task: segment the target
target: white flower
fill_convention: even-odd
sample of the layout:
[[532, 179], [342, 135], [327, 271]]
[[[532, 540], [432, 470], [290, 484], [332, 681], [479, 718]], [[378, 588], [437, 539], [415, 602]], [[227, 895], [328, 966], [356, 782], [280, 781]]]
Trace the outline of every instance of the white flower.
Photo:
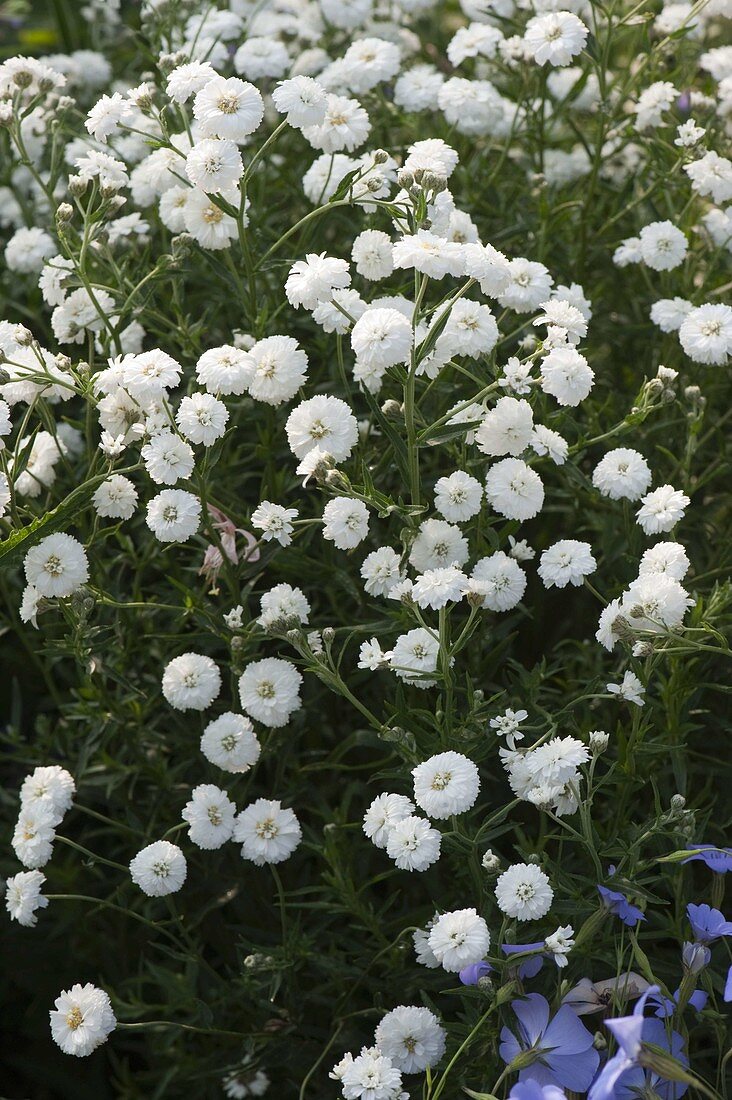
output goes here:
[[390, 666], [399, 678], [420, 688], [427, 688], [435, 682], [427, 677], [436, 670], [439, 651], [439, 643], [436, 637], [426, 629], [420, 627], [412, 630], [398, 637], [391, 652]]
[[249, 771], [259, 758], [261, 750], [260, 744], [254, 732], [251, 721], [245, 716], [228, 711], [207, 725], [202, 736], [200, 745], [203, 755], [212, 763], [223, 770], [233, 773], [243, 773]]
[[683, 546], [678, 543], [669, 541], [662, 541], [645, 551], [639, 564], [639, 577], [650, 576], [665, 576], [678, 581], [682, 580], [690, 567], [690, 561]]
[[465, 574], [455, 566], [450, 566], [429, 570], [417, 578], [412, 587], [412, 599], [422, 608], [431, 608], [435, 610], [444, 607], [451, 602], [459, 602], [462, 597], [467, 580]]
[[84, 985], [74, 984], [70, 990], [62, 992], [55, 1002], [55, 1009], [49, 1012], [52, 1038], [64, 1053], [80, 1057], [88, 1056], [105, 1042], [117, 1023], [108, 994], [90, 983]]
[[690, 311], [679, 327], [679, 338], [682, 348], [693, 361], [711, 365], [726, 365], [732, 350], [732, 306], [721, 304], [705, 304]]
[[483, 596], [483, 609], [499, 612], [505, 612], [516, 606], [523, 597], [527, 585], [526, 575], [514, 558], [503, 551], [496, 551], [491, 555], [480, 559], [474, 567], [471, 575], [473, 583], [471, 587], [473, 591]]
[[687, 611], [695, 602], [678, 581], [662, 573], [649, 573], [634, 580], [623, 595], [621, 605], [621, 613], [626, 617], [632, 628], [654, 632], [667, 630], [672, 631], [680, 627]]
[[428, 937], [428, 945], [439, 963], [447, 972], [457, 972], [467, 966], [482, 960], [490, 945], [490, 934], [483, 918], [479, 916], [473, 907], [441, 914], [435, 921]]
[[575, 586], [581, 585], [584, 577], [591, 575], [597, 569], [597, 564], [591, 552], [591, 544], [571, 539], [558, 541], [542, 553], [538, 569], [538, 573], [546, 588], [554, 587], [563, 588], [568, 584]]
[[35, 767], [33, 772], [24, 779], [20, 789], [20, 802], [24, 809], [38, 808], [43, 806], [48, 807], [59, 822], [71, 807], [76, 789], [74, 779], [67, 770], [57, 765]]
[[19, 924], [25, 927], [36, 927], [37, 921], [36, 910], [46, 908], [49, 903], [48, 899], [41, 894], [41, 888], [46, 880], [45, 876], [38, 870], [20, 872], [6, 880], [6, 908], [12, 920], [16, 920]]
[[103, 518], [129, 519], [134, 514], [138, 498], [137, 492], [132, 482], [127, 478], [121, 475], [111, 475], [96, 490], [92, 499], [97, 514]]
[[641, 498], [641, 506], [636, 515], [637, 521], [645, 533], [649, 535], [668, 532], [683, 518], [686, 508], [690, 502], [690, 498], [681, 491], [674, 489], [672, 485], [665, 484], [647, 494]]
[[219, 669], [210, 657], [190, 652], [176, 657], [168, 663], [164, 671], [162, 681], [162, 691], [167, 701], [177, 710], [205, 710], [217, 697], [221, 688], [221, 675]]
[[73, 537], [64, 533], [57, 533], [46, 537], [28, 551], [25, 558], [24, 567], [27, 582], [35, 588], [39, 595], [50, 598], [69, 596], [84, 584], [89, 578], [88, 559], [83, 546]]
[[383, 651], [378, 641], [375, 637], [362, 643], [359, 649], [359, 660], [357, 666], [360, 669], [365, 669], [371, 671], [376, 671], [389, 665], [390, 654]]
[[233, 833], [236, 806], [224, 791], [212, 784], [200, 784], [192, 790], [190, 801], [185, 806], [180, 816], [189, 823], [189, 839], [200, 848], [208, 850], [217, 849], [230, 839]]
[[224, 192], [236, 185], [243, 174], [244, 168], [239, 150], [233, 141], [213, 138], [205, 138], [192, 147], [185, 160], [185, 172], [192, 184], [207, 194]]
[[356, 322], [351, 332], [351, 345], [358, 361], [362, 364], [384, 370], [393, 365], [405, 362], [409, 355], [412, 345], [412, 328], [408, 319], [396, 309], [375, 307], [367, 310]]
[[254, 374], [255, 364], [248, 352], [230, 345], [224, 345], [219, 347], [210, 349], [202, 354], [196, 365], [196, 373], [199, 383], [204, 386], [209, 393], [216, 395], [240, 395], [245, 392]]
[[161, 897], [177, 892], [182, 886], [187, 876], [187, 865], [184, 855], [179, 847], [165, 840], [159, 840], [143, 848], [130, 862], [130, 872], [132, 880], [146, 895], [153, 897]]
[[422, 965], [430, 969], [437, 969], [440, 965], [429, 944], [429, 935], [439, 914], [436, 913], [434, 917], [427, 925], [426, 929], [417, 929], [413, 934], [413, 941], [417, 962]]
[[542, 264], [519, 257], [508, 262], [509, 283], [497, 296], [500, 305], [518, 312], [531, 312], [549, 297], [553, 280], [546, 267]]
[[404, 169], [412, 174], [419, 169], [430, 171], [446, 179], [451, 176], [459, 161], [459, 157], [457, 151], [439, 138], [430, 138], [416, 142], [408, 147], [404, 165]]
[[483, 494], [483, 488], [478, 480], [465, 472], [459, 470], [446, 477], [439, 478], [435, 485], [435, 506], [445, 519], [453, 523], [467, 521], [479, 512]]
[[564, 968], [568, 964], [567, 956], [575, 944], [574, 937], [574, 930], [570, 924], [566, 926], [559, 926], [556, 931], [545, 939], [545, 947], [553, 954], [556, 965], [560, 968]]
[[665, 81], [659, 81], [647, 86], [638, 97], [638, 101], [634, 109], [636, 116], [636, 129], [641, 132], [661, 125], [663, 113], [669, 109], [678, 96], [677, 90], [672, 83]]
[[278, 622], [283, 621], [300, 625], [308, 622], [310, 611], [310, 605], [302, 590], [286, 583], [282, 583], [275, 586], [261, 597], [261, 613], [256, 622], [266, 628]]
[[182, 479], [188, 479], [194, 468], [194, 455], [191, 446], [171, 431], [163, 430], [153, 436], [147, 444], [141, 448], [141, 455], [151, 479], [157, 484], [171, 485]]
[[561, 328], [566, 332], [568, 341], [573, 345], [578, 344], [587, 334], [588, 328], [586, 315], [577, 307], [568, 300], [558, 296], [558, 289], [555, 288], [554, 297], [540, 304], [543, 313], [532, 321], [533, 326], [544, 325]]
[[532, 437], [533, 425], [533, 413], [531, 407], [527, 401], [507, 396], [499, 398], [494, 408], [488, 411], [483, 421], [475, 434], [476, 444], [483, 453], [493, 456], [511, 455], [518, 456], [528, 447]]
[[322, 86], [309, 76], [299, 75], [280, 81], [272, 92], [272, 100], [277, 111], [285, 115], [289, 124], [296, 128], [305, 128], [322, 124], [325, 114], [327, 95]]
[[512, 751], [515, 747], [515, 742], [524, 740], [524, 734], [519, 731], [520, 724], [528, 717], [528, 712], [522, 709], [518, 711], [508, 708], [503, 714], [490, 719], [489, 726], [496, 731], [497, 736], [505, 736], [508, 747]]
[[371, 126], [368, 114], [357, 100], [342, 96], [329, 94], [326, 99], [325, 112], [322, 122], [318, 125], [302, 127], [302, 134], [312, 147], [329, 154], [335, 153], [345, 149], [350, 152], [356, 149], [365, 142], [371, 130]]
[[295, 407], [288, 417], [285, 427], [290, 448], [297, 458], [301, 459], [316, 446], [328, 452], [336, 463], [348, 458], [358, 441], [358, 424], [348, 405], [342, 399], [329, 395], [316, 395]]
[[146, 513], [146, 523], [158, 540], [164, 543], [173, 542], [185, 542], [198, 530], [201, 514], [201, 505], [199, 499], [188, 491], [169, 489], [161, 492], [148, 503]]
[[612, 500], [622, 499], [637, 500], [645, 493], [651, 482], [652, 477], [650, 469], [644, 457], [636, 450], [621, 447], [609, 451], [600, 461], [593, 471], [592, 482], [602, 495]]
[[254, 367], [248, 386], [250, 395], [256, 400], [275, 406], [292, 399], [306, 378], [308, 362], [307, 356], [294, 338], [282, 335], [274, 335], [263, 339], [254, 344], [248, 353]]
[[501, 515], [509, 519], [524, 520], [532, 518], [540, 512], [544, 501], [544, 489], [540, 476], [522, 460], [515, 458], [506, 458], [491, 466], [486, 476], [486, 496], [493, 509]]
[[640, 233], [640, 248], [643, 261], [655, 271], [664, 271], [673, 269], [683, 262], [688, 249], [688, 243], [685, 235], [671, 222], [667, 220], [652, 223], [644, 227]]
[[95, 140], [106, 144], [108, 138], [118, 127], [123, 122], [130, 121], [134, 114], [128, 100], [120, 92], [116, 92], [111, 96], [103, 95], [90, 110], [85, 121], [85, 126], [88, 132]]
[[[214, 251], [228, 248], [232, 240], [236, 239], [238, 232], [236, 219], [228, 214], [202, 190], [196, 189], [189, 191], [183, 210], [183, 219], [185, 228], [202, 248]], [[240, 193], [235, 187], [221, 192], [221, 198], [237, 208], [240, 204]], [[247, 214], [242, 220], [247, 224]]]
[[464, 812], [473, 806], [478, 796], [480, 785], [478, 770], [475, 764], [462, 754], [452, 751], [448, 751], [436, 755], [414, 768], [412, 774], [414, 781], [414, 797], [418, 806], [431, 818], [442, 819]]
[[392, 243], [390, 237], [382, 231], [369, 229], [362, 232], [354, 239], [351, 255], [352, 260], [358, 274], [367, 279], [374, 281], [386, 278], [393, 272]]
[[589, 34], [588, 29], [578, 17], [569, 11], [550, 12], [531, 18], [526, 27], [524, 41], [528, 52], [538, 64], [543, 65], [547, 63], [558, 66], [565, 66], [570, 64], [573, 57], [581, 53], [585, 46]]
[[410, 564], [420, 573], [424, 573], [428, 570], [453, 565], [461, 566], [468, 560], [468, 543], [458, 527], [441, 520], [429, 519], [421, 524], [417, 535], [412, 545], [409, 557]]
[[531, 447], [539, 455], [548, 455], [556, 465], [563, 465], [568, 457], [569, 449], [567, 441], [558, 433], [542, 425], [535, 425], [531, 439]]
[[386, 1014], [377, 1026], [374, 1038], [377, 1046], [402, 1073], [419, 1073], [439, 1063], [445, 1051], [446, 1033], [434, 1013], [424, 1007], [400, 1005]]
[[195, 393], [182, 399], [176, 415], [176, 422], [182, 435], [192, 443], [208, 447], [224, 435], [229, 414], [225, 405], [209, 393]]
[[55, 827], [59, 821], [59, 816], [50, 803], [42, 801], [21, 808], [11, 842], [16, 856], [25, 867], [36, 869], [45, 865], [51, 858], [55, 836]]
[[252, 525], [263, 532], [262, 537], [264, 541], [274, 540], [287, 547], [292, 542], [293, 522], [299, 516], [298, 509], [289, 509], [265, 500], [261, 502], [252, 514], [251, 521]]
[[572, 347], [558, 347], [552, 349], [543, 360], [541, 366], [541, 387], [544, 392], [555, 397], [558, 403], [563, 406], [576, 407], [591, 391], [594, 379], [594, 374], [585, 357]]
[[252, 80], [256, 80], [265, 77], [280, 77], [290, 68], [290, 58], [285, 44], [279, 40], [270, 36], [252, 36], [245, 39], [234, 55], [234, 65], [237, 71]]
[[444, 81], [444, 75], [433, 66], [426, 65], [414, 65], [399, 76], [394, 85], [393, 94], [395, 104], [406, 111], [411, 112], [436, 109], [439, 90]]
[[541, 918], [546, 914], [551, 906], [554, 894], [548, 877], [540, 868], [533, 864], [514, 864], [500, 875], [496, 883], [495, 892], [499, 908], [509, 916], [521, 921]]
[[300, 690], [302, 675], [292, 663], [280, 658], [264, 658], [248, 665], [241, 676], [238, 685], [242, 707], [251, 717], [269, 728], [279, 728], [288, 722], [292, 714], [301, 707]]
[[678, 331], [682, 323], [694, 307], [691, 302], [678, 297], [671, 299], [661, 299], [654, 303], [650, 311], [651, 320], [665, 333]]
[[9, 270], [21, 274], [37, 274], [41, 272], [45, 263], [57, 250], [53, 240], [49, 234], [39, 227], [18, 228], [6, 245], [4, 253], [5, 262]]
[[712, 150], [708, 152], [700, 158], [684, 166], [684, 170], [691, 180], [693, 190], [703, 196], [710, 195], [714, 203], [723, 203], [732, 199], [732, 161]]
[[460, 275], [464, 269], [464, 259], [461, 245], [448, 241], [434, 233], [425, 229], [420, 229], [413, 235], [404, 235], [393, 245], [393, 261], [395, 269], [412, 269], [435, 279], [441, 279], [448, 275]]
[[395, 823], [389, 830], [386, 842], [387, 855], [393, 860], [399, 869], [420, 872], [425, 870], [440, 858], [441, 834], [435, 829], [431, 827], [429, 821], [415, 816], [409, 816]]
[[606, 685], [607, 691], [611, 694], [616, 694], [620, 700], [631, 702], [640, 707], [644, 706], [644, 700], [645, 688], [635, 674], [628, 669], [624, 674], [622, 682], [619, 684], [610, 683]]
[[168, 354], [158, 348], [136, 355], [126, 356], [121, 363], [121, 381], [132, 397], [143, 403], [162, 398], [166, 390], [176, 387], [180, 380], [182, 369], [179, 363]]
[[167, 80], [166, 91], [169, 97], [177, 103], [184, 103], [217, 75], [209, 62], [194, 60], [178, 66], [170, 72]]
[[312, 252], [305, 256], [305, 260], [299, 260], [290, 267], [285, 286], [285, 293], [288, 303], [296, 308], [314, 309], [320, 301], [328, 301], [336, 288], [341, 289], [350, 285], [351, 277], [346, 260], [336, 260], [334, 256], [328, 256], [322, 251], [319, 256]]
[[399, 1100], [403, 1095], [401, 1074], [389, 1058], [382, 1054], [377, 1047], [364, 1048], [356, 1058], [344, 1059], [339, 1074], [343, 1097], [347, 1100]]
[[339, 550], [353, 550], [367, 536], [369, 516], [368, 509], [364, 502], [346, 497], [335, 497], [327, 503], [323, 512], [323, 537], [334, 544]]
[[260, 867], [266, 863], [277, 864], [287, 859], [299, 845], [302, 835], [298, 819], [291, 809], [282, 807], [281, 802], [260, 798], [248, 806], [237, 816], [234, 828], [234, 840], [242, 844], [241, 854], [243, 859], [251, 861]]
[[385, 792], [376, 797], [372, 802], [365, 813], [363, 821], [363, 830], [365, 834], [378, 849], [385, 849], [390, 831], [399, 822], [409, 817], [414, 813], [415, 807], [408, 797], [402, 795]]
[[531, 392], [531, 386], [533, 363], [529, 361], [523, 363], [516, 357], [510, 357], [504, 367], [504, 374], [497, 380], [504, 389], [510, 389], [513, 393], [524, 395]]
[[380, 83], [390, 80], [400, 71], [401, 51], [396, 44], [385, 39], [372, 37], [356, 39], [349, 47], [343, 57], [344, 70], [347, 74], [348, 86], [349, 90], [358, 93], [370, 91]]
[[240, 143], [256, 130], [263, 118], [264, 106], [261, 94], [254, 85], [233, 77], [226, 79], [216, 75], [196, 93], [192, 112], [201, 126], [201, 131], [205, 136], [227, 139]]
[[385, 596], [402, 580], [401, 565], [401, 560], [398, 554], [390, 547], [380, 547], [365, 557], [360, 570], [360, 574], [364, 581], [364, 588], [369, 595]]

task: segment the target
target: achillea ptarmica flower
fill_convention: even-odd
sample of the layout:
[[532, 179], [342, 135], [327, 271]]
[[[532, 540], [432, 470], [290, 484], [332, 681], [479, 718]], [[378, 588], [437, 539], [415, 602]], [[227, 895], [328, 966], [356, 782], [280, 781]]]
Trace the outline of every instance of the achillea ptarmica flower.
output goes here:
[[74, 984], [70, 990], [62, 992], [55, 1002], [55, 1009], [49, 1012], [52, 1037], [64, 1053], [80, 1057], [88, 1056], [105, 1042], [117, 1023], [109, 997], [105, 992], [89, 982], [84, 985]]

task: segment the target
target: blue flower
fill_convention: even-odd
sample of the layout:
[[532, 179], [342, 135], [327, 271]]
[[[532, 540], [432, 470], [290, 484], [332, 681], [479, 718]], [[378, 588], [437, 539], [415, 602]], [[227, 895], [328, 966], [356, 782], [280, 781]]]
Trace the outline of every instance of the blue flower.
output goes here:
[[561, 1089], [552, 1085], [541, 1086], [534, 1080], [521, 1082], [514, 1085], [509, 1095], [509, 1100], [567, 1100], [565, 1092]]
[[728, 971], [723, 997], [724, 1001], [728, 1002], [732, 1001], [732, 964]]
[[650, 986], [639, 999], [634, 1008], [632, 1015], [606, 1021], [606, 1025], [613, 1033], [618, 1043], [618, 1051], [606, 1064], [589, 1091], [587, 1100], [633, 1100], [651, 1090], [664, 1100], [678, 1100], [687, 1090], [688, 1086], [677, 1082], [666, 1082], [656, 1073], [642, 1066], [639, 1060], [645, 1043], [653, 1044], [667, 1051], [684, 1066], [689, 1064], [683, 1052], [683, 1038], [673, 1031], [670, 1044], [664, 1024], [658, 1019], [645, 1019], [643, 1015], [646, 1001], [659, 993], [659, 986]]
[[711, 952], [709, 948], [702, 944], [696, 943], [685, 942], [682, 951], [682, 961], [685, 968], [692, 974], [697, 974], [708, 965], [711, 960]]
[[620, 918], [627, 926], [634, 927], [641, 921], [647, 919], [640, 909], [628, 902], [627, 898], [622, 893], [611, 890], [597, 883], [597, 889], [609, 911]]
[[519, 1083], [532, 1081], [541, 1086], [556, 1086], [583, 1093], [589, 1086], [599, 1064], [599, 1056], [593, 1045], [593, 1036], [582, 1024], [569, 1006], [561, 1006], [551, 1021], [548, 1001], [539, 994], [533, 993], [522, 999], [513, 1002], [511, 1006], [518, 1020], [518, 1037], [506, 1026], [501, 1033], [500, 1056], [509, 1065], [519, 1056], [533, 1055], [531, 1063], [520, 1070]]
[[687, 908], [687, 913], [695, 939], [698, 943], [707, 944], [712, 943], [718, 938], [732, 936], [732, 922], [727, 921], [722, 913], [706, 904], [699, 905], [689, 904]]
[[[518, 968], [518, 974], [521, 979], [532, 978], [542, 969], [543, 963], [543, 956], [540, 954], [536, 954], [531, 957], [526, 958], [520, 961]], [[545, 941], [540, 941], [535, 943], [514, 945], [504, 944], [501, 949], [506, 955], [510, 956], [514, 954], [527, 954], [533, 952], [538, 952], [545, 949]]]
[[732, 870], [732, 849], [728, 848], [719, 849], [711, 845], [690, 844], [685, 847], [690, 850], [699, 851], [685, 859], [684, 863], [701, 860], [705, 863], [708, 868], [717, 873], [722, 874]]
[[460, 970], [458, 976], [461, 983], [466, 986], [476, 986], [481, 978], [491, 973], [493, 969], [487, 962], [482, 961], [467, 966]]
[[[649, 1003], [658, 1005], [654, 1016], [660, 1019], [664, 1019], [672, 1016], [678, 1007], [680, 989], [677, 989], [674, 993], [672, 998], [665, 997], [659, 993], [654, 995], [649, 998]], [[697, 1012], [701, 1012], [707, 1004], [708, 999], [708, 995], [704, 992], [700, 990], [695, 990], [688, 999], [687, 1004], [694, 1008]]]

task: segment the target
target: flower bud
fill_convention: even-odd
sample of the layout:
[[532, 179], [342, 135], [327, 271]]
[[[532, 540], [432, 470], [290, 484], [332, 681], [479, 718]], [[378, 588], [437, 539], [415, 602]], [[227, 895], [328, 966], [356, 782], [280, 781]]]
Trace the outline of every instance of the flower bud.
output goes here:
[[379, 149], [373, 152], [374, 164], [382, 164], [387, 162], [389, 158], [389, 154], [383, 149]]
[[12, 337], [18, 345], [26, 347], [30, 346], [34, 340], [33, 334], [23, 324], [18, 324], [14, 329], [12, 333]]
[[691, 974], [697, 974], [707, 966], [711, 959], [711, 953], [708, 947], [702, 944], [698, 943], [685, 942], [682, 951], [682, 960], [684, 968]]
[[409, 171], [401, 170], [397, 176], [397, 182], [402, 189], [408, 191], [414, 185], [414, 176]]
[[678, 793], [673, 795], [670, 801], [670, 808], [675, 813], [680, 813], [684, 808], [686, 804], [686, 800], [684, 796]]
[[322, 636], [323, 642], [327, 645], [331, 645], [335, 638], [335, 629], [332, 627], [325, 627], [322, 631]]
[[500, 865], [500, 858], [489, 848], [484, 854], [481, 861], [482, 868], [488, 873], [493, 873], [499, 869]]
[[18, 69], [13, 75], [13, 82], [20, 88], [27, 88], [32, 84], [33, 76], [30, 70], [24, 69]]
[[81, 176], [75, 175], [69, 176], [68, 187], [71, 195], [78, 198], [84, 195], [88, 187], [89, 181]]
[[381, 411], [384, 416], [394, 419], [403, 417], [403, 407], [399, 402], [394, 399], [389, 399], [381, 406]]
[[55, 216], [57, 224], [62, 225], [71, 221], [74, 211], [72, 206], [68, 203], [63, 202], [58, 207]]
[[609, 735], [603, 731], [592, 731], [589, 735], [589, 746], [593, 754], [598, 755], [602, 753], [607, 749], [609, 742]]

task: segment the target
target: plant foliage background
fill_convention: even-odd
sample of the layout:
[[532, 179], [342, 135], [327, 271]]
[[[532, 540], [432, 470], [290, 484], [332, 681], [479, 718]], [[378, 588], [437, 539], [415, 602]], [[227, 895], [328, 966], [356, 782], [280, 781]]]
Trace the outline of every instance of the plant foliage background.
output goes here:
[[[3, 1097], [219, 1097], [227, 1074], [265, 1072], [277, 1097], [338, 1096], [329, 1072], [347, 1050], [357, 1055], [384, 1013], [398, 1005], [429, 1006], [446, 1030], [447, 1053], [435, 1069], [403, 1080], [411, 1096], [509, 1095], [519, 1067], [504, 1075], [498, 1034], [517, 1023], [510, 1004], [524, 992], [540, 992], [555, 1009], [577, 982], [637, 973], [669, 995], [684, 982], [709, 994], [702, 1012], [681, 1005], [669, 1024], [682, 1038], [694, 1080], [658, 1087], [661, 1095], [725, 1095], [730, 1035], [723, 997], [730, 957], [724, 937], [696, 974], [682, 963], [690, 902], [724, 908], [724, 875], [681, 852], [729, 844], [730, 417], [732, 333], [711, 364], [685, 351], [676, 330], [650, 320], [653, 303], [678, 298], [695, 306], [729, 302], [732, 171], [728, 160], [713, 194], [684, 170], [711, 150], [730, 156], [729, 19], [724, 4], [574, 3], [589, 33], [565, 92], [551, 79], [566, 69], [513, 58], [509, 47], [455, 60], [446, 47], [468, 23], [521, 37], [535, 8], [506, 3], [345, 5], [346, 19], [331, 4], [230, 4], [239, 24], [223, 46], [205, 26], [224, 5], [195, 2], [76, 6], [62, 1], [2, 11], [3, 57], [33, 55], [66, 75], [66, 85], [37, 95], [3, 84], [0, 141], [0, 233], [5, 244], [23, 227], [40, 227], [52, 241], [5, 252], [0, 317], [27, 327], [40, 348], [62, 356], [71, 397], [49, 401], [48, 379], [32, 374], [32, 398], [12, 399], [3, 462], [14, 492], [2, 522], [2, 876], [23, 870], [11, 846], [21, 782], [38, 765], [60, 764], [73, 775], [77, 791], [43, 871], [51, 900], [33, 928], [3, 923]], [[582, 403], [561, 405], [539, 383], [547, 329], [531, 324], [550, 292], [514, 311], [472, 286], [466, 297], [492, 306], [501, 336], [490, 352], [454, 356], [431, 377], [418, 371], [420, 351], [382, 372], [380, 388], [358, 385], [349, 333], [326, 331], [283, 292], [292, 265], [312, 252], [350, 261], [354, 238], [372, 227], [397, 238], [436, 223], [443, 180], [396, 178], [412, 143], [441, 137], [460, 157], [447, 185], [459, 212], [442, 238], [475, 239], [546, 266], [557, 286], [579, 284], [593, 314], [579, 348], [595, 378]], [[570, 451], [562, 465], [528, 450], [545, 488], [545, 507], [522, 523], [484, 502], [463, 528], [472, 565], [524, 538], [536, 551], [521, 602], [504, 613], [480, 609], [475, 592], [438, 610], [368, 594], [360, 570], [367, 553], [386, 545], [407, 559], [421, 523], [433, 517], [436, 480], [462, 469], [481, 482], [502, 453], [488, 455], [447, 415], [457, 404], [521, 396], [499, 382], [512, 355], [532, 363], [534, 420], [562, 434]], [[161, 544], [146, 523], [146, 505], [158, 492], [133, 438], [119, 456], [102, 452], [93, 378], [118, 354], [160, 348], [183, 367], [170, 404], [199, 389], [195, 365], [207, 349], [289, 335], [308, 356], [307, 379], [285, 402], [267, 405], [246, 393], [221, 397], [229, 413], [224, 437], [195, 449], [195, 471], [178, 485], [202, 501], [202, 525], [185, 543]], [[267, 37], [288, 47], [288, 70], [251, 78], [267, 101], [263, 124], [240, 145], [247, 205], [227, 249], [205, 248], [185, 226], [171, 232], [159, 210], [161, 189], [143, 187], [138, 165], [191, 125], [191, 110], [166, 96], [169, 71], [193, 55], [229, 77], [255, 17]], [[371, 124], [339, 186], [324, 186], [322, 203], [305, 194], [302, 178], [322, 151], [276, 114], [269, 98], [277, 82], [298, 70], [315, 76], [367, 35], [399, 43], [402, 73], [419, 64], [475, 84], [444, 104], [411, 111], [395, 93], [395, 73], [357, 93], [342, 68], [323, 78], [329, 92], [359, 99]], [[449, 749], [478, 765], [481, 793], [467, 811], [432, 823], [442, 834], [440, 859], [423, 872], [401, 870], [363, 835], [363, 813], [382, 791], [412, 796], [412, 768]], [[245, 775], [221, 772], [199, 750], [204, 727], [224, 711], [241, 712], [238, 679], [251, 662], [277, 655], [302, 671], [302, 704], [279, 729], [254, 722], [262, 757]], [[262, 797], [294, 809], [303, 830], [299, 848], [277, 868], [242, 860], [237, 842], [209, 851], [190, 843], [180, 812], [199, 783], [220, 785], [240, 809]], [[606, 751], [586, 751], [576, 811], [562, 816], [511, 791], [494, 720], [510, 709], [527, 711], [520, 750], [550, 736], [609, 735]], [[595, 641], [599, 613], [637, 578], [640, 558], [659, 539], [682, 543], [692, 567], [682, 583], [693, 599], [681, 625], [626, 620], [611, 652]], [[474, 907], [491, 931], [491, 977], [474, 986], [417, 962], [411, 935], [436, 914]], [[303, 481], [284, 426], [294, 407], [318, 393], [342, 398], [359, 420], [360, 441], [347, 458]], [[641, 452], [653, 473], [652, 489], [669, 484], [690, 498], [677, 523], [649, 536], [636, 521], [639, 502], [608, 498], [592, 480], [605, 452], [621, 445]], [[35, 624], [20, 617], [25, 554], [53, 531], [67, 531], [87, 549], [89, 577], [70, 597], [42, 604]], [[120, 1027], [92, 1057], [73, 1061], [51, 1042], [47, 1013], [61, 990], [89, 981], [108, 992]], [[426, 690], [388, 669], [359, 668], [361, 644], [375, 637], [385, 652], [424, 621], [441, 652]], [[161, 694], [161, 677], [171, 659], [190, 651], [212, 657], [222, 674], [221, 694], [205, 712], [175, 709]], [[69, 337], [37, 284], [43, 264], [58, 254], [73, 261], [66, 288], [104, 289], [110, 304]], [[350, 269], [362, 301], [401, 294], [433, 321], [466, 277], [426, 277], [409, 266], [371, 283]], [[129, 860], [172, 828], [189, 866], [181, 891], [151, 899], [129, 880]], [[547, 872], [554, 896], [550, 914], [523, 926], [499, 909], [496, 873], [526, 862]], [[651, 223], [671, 221], [686, 236], [687, 253], [671, 270], [614, 260], [617, 249]], [[584, 583], [547, 587], [536, 570], [542, 552], [564, 538], [588, 543], [597, 566]], [[572, 925], [575, 943], [562, 970], [549, 957], [536, 978], [519, 978], [500, 945], [542, 941], [560, 926]], [[127, 119], [99, 145], [84, 124], [95, 102], [148, 82], [141, 127]], [[354, 551], [323, 538], [323, 505], [335, 496], [366, 501], [370, 531]], [[134, 186], [68, 190], [76, 159], [96, 145], [126, 164]], [[140, 502], [124, 522], [99, 516], [91, 497], [110, 470], [128, 469]], [[262, 595], [281, 583], [301, 588], [310, 606], [308, 621], [257, 625]], [[28, 492], [16, 489], [38, 432], [68, 433], [51, 475]], [[263, 500], [299, 510], [292, 545], [264, 540], [251, 517]], [[603, 905], [596, 884], [622, 891], [647, 917], [630, 928]], [[660, 81], [674, 92], [647, 126], [639, 122], [638, 99]], [[641, 706], [607, 691], [630, 670], [646, 689]], [[602, 1016], [583, 1017], [605, 1061], [616, 1049]], [[706, 132], [694, 146], [678, 146], [676, 129], [691, 116]], [[477, 81], [490, 81], [505, 102], [481, 114]], [[617, 991], [607, 1013], [624, 1017], [633, 1008]], [[236, 549], [203, 573], [221, 547], [222, 531]], [[115, 242], [109, 227], [139, 211]], [[481, 864], [488, 848], [499, 858], [496, 871]], [[241, 626], [223, 619], [240, 605]]]

